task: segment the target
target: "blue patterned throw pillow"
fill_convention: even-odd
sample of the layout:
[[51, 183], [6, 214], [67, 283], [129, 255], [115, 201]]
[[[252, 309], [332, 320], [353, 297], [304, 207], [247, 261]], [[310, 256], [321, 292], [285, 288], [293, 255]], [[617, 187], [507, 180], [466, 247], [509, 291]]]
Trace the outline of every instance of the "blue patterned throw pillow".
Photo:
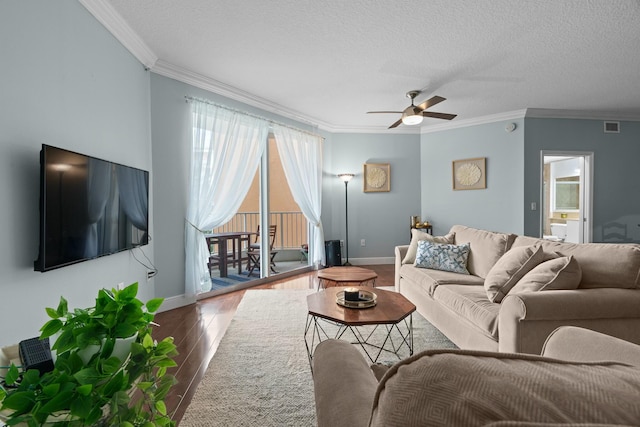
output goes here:
[[415, 267], [433, 269], [447, 271], [464, 274], [470, 274], [466, 268], [468, 257], [470, 250], [470, 244], [466, 243], [462, 245], [444, 244], [433, 243], [426, 241], [419, 241], [415, 263]]

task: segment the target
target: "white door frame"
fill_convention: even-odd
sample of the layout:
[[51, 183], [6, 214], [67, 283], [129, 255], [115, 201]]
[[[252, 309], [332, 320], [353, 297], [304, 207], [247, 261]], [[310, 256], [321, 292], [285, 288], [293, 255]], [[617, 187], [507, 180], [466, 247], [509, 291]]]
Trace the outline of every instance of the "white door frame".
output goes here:
[[540, 205], [543, 209], [540, 209], [539, 228], [539, 236], [543, 237], [544, 217], [544, 211], [549, 208], [544, 204], [544, 160], [545, 156], [557, 156], [582, 158], [580, 181], [581, 193], [580, 216], [579, 239], [581, 243], [588, 243], [593, 241], [593, 202], [594, 152], [572, 151], [540, 150]]

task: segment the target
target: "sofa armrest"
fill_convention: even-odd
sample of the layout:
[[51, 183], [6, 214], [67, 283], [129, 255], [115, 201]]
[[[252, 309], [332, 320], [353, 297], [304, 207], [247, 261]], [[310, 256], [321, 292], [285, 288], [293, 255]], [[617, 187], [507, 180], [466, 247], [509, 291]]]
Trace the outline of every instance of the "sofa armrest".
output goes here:
[[501, 303], [498, 322], [499, 352], [518, 352], [540, 354], [546, 338], [558, 327], [568, 325], [578, 326], [594, 330], [629, 341], [640, 343], [640, 289], [599, 288], [594, 289], [560, 290], [535, 292], [512, 295], [507, 295]]
[[396, 292], [400, 292], [400, 269], [402, 265], [402, 261], [408, 251], [409, 245], [404, 245], [400, 246], [395, 246], [395, 279], [394, 283]]
[[367, 362], [356, 347], [345, 341], [329, 339], [318, 344], [313, 355], [313, 375], [317, 422], [318, 427], [355, 427], [368, 425], [378, 382]]
[[640, 346], [614, 337], [587, 329], [570, 326], [562, 326], [553, 331], [544, 344], [542, 355], [546, 357], [581, 362], [612, 361], [626, 363], [635, 366], [640, 366]]

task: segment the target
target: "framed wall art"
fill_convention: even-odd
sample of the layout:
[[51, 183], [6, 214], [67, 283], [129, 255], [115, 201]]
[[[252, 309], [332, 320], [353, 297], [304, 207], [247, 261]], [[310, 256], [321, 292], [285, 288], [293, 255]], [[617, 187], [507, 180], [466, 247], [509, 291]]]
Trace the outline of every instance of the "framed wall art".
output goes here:
[[389, 163], [364, 163], [363, 182], [363, 192], [390, 192], [390, 167]]
[[452, 166], [453, 190], [461, 190], [486, 189], [486, 160], [485, 156], [480, 158], [476, 158], [457, 160], [453, 161]]

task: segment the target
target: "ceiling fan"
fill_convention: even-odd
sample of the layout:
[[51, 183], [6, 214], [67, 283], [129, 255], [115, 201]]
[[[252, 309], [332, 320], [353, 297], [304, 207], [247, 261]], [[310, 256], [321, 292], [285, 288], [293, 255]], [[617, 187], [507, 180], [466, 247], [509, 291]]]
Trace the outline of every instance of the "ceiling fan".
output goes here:
[[451, 120], [457, 116], [455, 114], [451, 114], [425, 111], [426, 109], [447, 99], [436, 95], [417, 106], [414, 105], [414, 99], [422, 92], [415, 90], [406, 93], [406, 96], [411, 99], [411, 105], [402, 111], [370, 111], [366, 114], [387, 113], [402, 114], [401, 118], [390, 126], [389, 129], [397, 127], [402, 123], [406, 125], [416, 125], [421, 123], [424, 117], [439, 118], [437, 119]]

